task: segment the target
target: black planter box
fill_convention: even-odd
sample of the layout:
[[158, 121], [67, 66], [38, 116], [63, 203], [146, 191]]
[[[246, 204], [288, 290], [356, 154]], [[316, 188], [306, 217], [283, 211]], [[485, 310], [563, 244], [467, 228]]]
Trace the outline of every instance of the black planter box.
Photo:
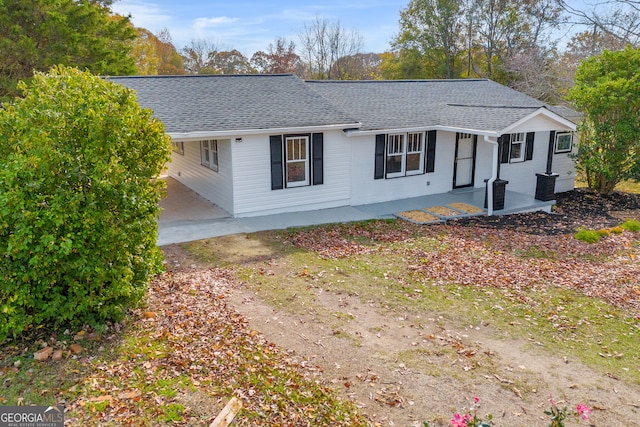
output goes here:
[[[506, 186], [509, 182], [505, 180], [497, 179], [493, 182], [493, 210], [500, 210], [504, 209], [505, 201]], [[486, 184], [485, 195], [484, 208], [488, 208], [488, 180], [485, 180]]]
[[555, 200], [555, 184], [558, 174], [554, 173], [549, 174], [543, 173], [537, 173], [537, 183], [536, 188], [535, 199], [543, 201], [548, 201]]

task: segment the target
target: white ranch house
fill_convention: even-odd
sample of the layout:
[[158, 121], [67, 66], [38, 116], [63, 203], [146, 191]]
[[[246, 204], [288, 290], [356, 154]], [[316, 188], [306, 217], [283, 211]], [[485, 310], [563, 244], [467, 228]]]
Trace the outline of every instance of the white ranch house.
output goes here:
[[304, 81], [293, 75], [208, 75], [203, 76], [165, 76], [119, 77], [109, 79], [135, 90], [141, 105], [152, 109], [164, 123], [173, 143], [172, 162], [167, 166], [169, 175], [236, 217], [242, 217], [368, 204], [475, 189], [488, 192], [486, 207], [488, 214], [499, 214], [504, 206], [505, 191], [528, 196], [536, 207], [549, 210], [555, 194], [574, 188], [574, 165], [569, 155], [574, 148], [575, 113], [566, 108], [554, 107], [487, 79], [386, 81]]

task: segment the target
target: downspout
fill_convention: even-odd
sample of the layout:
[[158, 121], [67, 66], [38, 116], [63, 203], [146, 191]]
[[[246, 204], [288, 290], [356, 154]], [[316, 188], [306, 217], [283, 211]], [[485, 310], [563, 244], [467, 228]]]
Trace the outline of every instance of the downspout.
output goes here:
[[487, 210], [488, 216], [493, 216], [493, 184], [496, 180], [498, 176], [498, 170], [497, 172], [498, 162], [498, 154], [499, 146], [498, 142], [490, 139], [489, 136], [485, 135], [483, 140], [493, 146], [492, 155], [492, 174], [490, 178], [487, 182]]

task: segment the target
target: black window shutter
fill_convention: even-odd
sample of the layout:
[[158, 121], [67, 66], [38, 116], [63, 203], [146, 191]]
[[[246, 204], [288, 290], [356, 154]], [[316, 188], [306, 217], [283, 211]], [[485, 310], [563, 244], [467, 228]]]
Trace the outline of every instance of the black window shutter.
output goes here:
[[270, 138], [271, 173], [271, 186], [272, 190], [284, 189], [283, 157], [282, 135], [271, 135]]
[[436, 137], [437, 131], [433, 130], [427, 132], [427, 140], [425, 160], [425, 173], [435, 172], [435, 165], [436, 143]]
[[312, 175], [313, 173], [312, 182], [313, 185], [318, 185], [323, 184], [323, 133], [313, 133], [312, 136]]
[[500, 137], [501, 142], [500, 145], [501, 152], [500, 163], [509, 163], [510, 147], [510, 134], [505, 134]]
[[532, 160], [533, 158], [534, 141], [535, 137], [535, 133], [533, 132], [527, 132], [526, 137], [525, 160]]
[[384, 178], [385, 152], [385, 146], [386, 136], [383, 134], [376, 135], [375, 152], [375, 162], [374, 179], [380, 179]]

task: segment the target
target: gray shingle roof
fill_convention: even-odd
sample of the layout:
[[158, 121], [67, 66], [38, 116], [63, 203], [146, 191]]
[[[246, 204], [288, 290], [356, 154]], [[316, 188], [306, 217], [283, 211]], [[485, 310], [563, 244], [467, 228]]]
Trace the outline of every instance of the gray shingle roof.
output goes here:
[[153, 110], [156, 117], [164, 122], [167, 132], [172, 133], [204, 131], [222, 131], [335, 125], [343, 124], [351, 128], [359, 122], [338, 109], [327, 100], [308, 88], [304, 81], [292, 75], [200, 75], [198, 76], [165, 76], [113, 77], [108, 79], [135, 90], [140, 104]]
[[540, 101], [492, 81], [483, 79], [468, 79], [464, 80], [360, 81], [310, 81], [306, 83], [317, 92], [331, 101], [339, 108], [350, 113], [363, 123], [361, 130], [370, 130], [414, 127], [443, 126], [478, 130], [499, 131], [532, 113], [546, 105]]
[[[499, 132], [542, 107], [551, 108], [545, 103], [492, 81], [484, 79], [446, 80], [348, 81], [304, 81], [293, 75], [221, 75], [114, 77], [109, 80], [136, 90], [140, 105], [153, 109], [155, 116], [164, 121], [168, 133], [232, 131], [340, 125], [346, 128], [360, 127], [360, 130], [374, 130], [429, 127], [440, 126], [480, 131]], [[563, 109], [555, 109], [556, 113], [570, 119]]]

